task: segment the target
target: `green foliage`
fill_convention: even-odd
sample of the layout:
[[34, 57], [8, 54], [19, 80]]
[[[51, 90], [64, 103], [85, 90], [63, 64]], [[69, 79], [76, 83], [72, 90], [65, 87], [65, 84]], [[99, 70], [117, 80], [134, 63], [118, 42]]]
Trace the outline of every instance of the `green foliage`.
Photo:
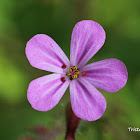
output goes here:
[[24, 73], [18, 68], [13, 64], [8, 59], [5, 55], [4, 51], [1, 48], [0, 53], [1, 58], [0, 61], [0, 78], [1, 76], [0, 85], [0, 95], [3, 100], [6, 100], [6, 102], [11, 102], [9, 103], [14, 102], [12, 103], [17, 102], [24, 100], [23, 99], [24, 96], [25, 98], [24, 92], [26, 92], [25, 87], [24, 89], [24, 85], [27, 83], [27, 79], [25, 73]]

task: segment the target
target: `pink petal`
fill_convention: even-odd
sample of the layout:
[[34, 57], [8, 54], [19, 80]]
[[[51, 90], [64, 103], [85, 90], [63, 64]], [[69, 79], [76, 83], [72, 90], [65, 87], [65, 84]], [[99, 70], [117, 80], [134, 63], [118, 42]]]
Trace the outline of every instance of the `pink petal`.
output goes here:
[[68, 87], [69, 83], [69, 81], [62, 82], [61, 79], [62, 76], [59, 74], [49, 74], [51, 75], [47, 75], [34, 80], [30, 83], [28, 88], [27, 95], [28, 100], [34, 109], [40, 111], [47, 111], [51, 109], [58, 104], [58, 103]]
[[77, 117], [81, 118], [85, 120], [92, 121], [94, 121], [100, 118], [103, 114], [106, 108], [106, 101], [103, 95], [91, 84], [85, 79], [83, 77], [79, 77], [77, 81], [75, 80], [73, 80], [70, 84], [70, 95], [71, 103], [73, 111]]
[[86, 76], [84, 78], [86, 79], [95, 86], [95, 87], [111, 93], [116, 92], [125, 86], [126, 82], [127, 82], [128, 76], [127, 69], [124, 63], [117, 59], [113, 58], [109, 59], [108, 59], [92, 63], [87, 65], [80, 69], [80, 71], [86, 71]]
[[70, 55], [70, 59], [71, 65], [75, 65], [79, 68], [86, 64], [98, 51], [101, 48], [105, 41], [105, 32], [101, 25], [96, 22], [95, 22], [91, 20], [84, 20], [79, 22], [75, 25], [75, 26], [72, 33], [71, 42]]
[[69, 61], [67, 57], [60, 47], [57, 44], [52, 38], [44, 34], [37, 34], [28, 41], [26, 47], [26, 54], [29, 61], [32, 66], [37, 68], [40, 69], [52, 72], [61, 73], [63, 73], [62, 65], [67, 65], [69, 68]]

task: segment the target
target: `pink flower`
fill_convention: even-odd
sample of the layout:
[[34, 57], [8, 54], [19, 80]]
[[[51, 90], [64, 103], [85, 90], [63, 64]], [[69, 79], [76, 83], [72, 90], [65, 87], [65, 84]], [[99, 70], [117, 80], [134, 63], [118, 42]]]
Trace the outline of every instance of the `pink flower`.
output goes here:
[[106, 101], [104, 97], [97, 89], [98, 88], [107, 92], [116, 92], [122, 88], [123, 88], [127, 81], [128, 76], [127, 69], [123, 62], [119, 60], [114, 58], [103, 60], [86, 65], [85, 65], [98, 51], [103, 45], [105, 41], [105, 32], [101, 25], [93, 21], [89, 20], [84, 20], [77, 23], [74, 28], [72, 34], [71, 38], [70, 55], [70, 61], [62, 50], [52, 38], [46, 35], [42, 34], [38, 34], [33, 37], [27, 42], [26, 49], [26, 54], [29, 61], [32, 66], [39, 69], [47, 71], [54, 72], [54, 73], [39, 78], [34, 80], [30, 83], [28, 88], [27, 95], [28, 100], [34, 109], [40, 111], [46, 111], [50, 110], [57, 105], [63, 95], [68, 87], [69, 86], [70, 93], [70, 97], [72, 109], [76, 116], [85, 120], [92, 121], [99, 119], [103, 114], [106, 108]]

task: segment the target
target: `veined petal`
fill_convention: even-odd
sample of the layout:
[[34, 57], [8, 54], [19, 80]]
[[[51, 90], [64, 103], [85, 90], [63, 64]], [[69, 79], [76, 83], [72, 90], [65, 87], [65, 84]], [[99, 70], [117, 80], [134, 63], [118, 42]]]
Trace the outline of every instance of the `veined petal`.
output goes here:
[[61, 73], [63, 73], [62, 65], [67, 65], [69, 68], [69, 61], [67, 57], [63, 51], [54, 40], [50, 37], [44, 34], [38, 34], [34, 36], [27, 42], [26, 49], [26, 55], [29, 61], [32, 66], [37, 68], [40, 69], [52, 72]]
[[104, 44], [105, 40], [105, 32], [101, 25], [96, 22], [95, 22], [91, 20], [85, 20], [78, 22], [75, 26], [72, 33], [71, 42], [70, 55], [70, 59], [71, 65], [75, 65], [79, 68], [86, 64], [97, 52], [102, 46]]
[[68, 87], [69, 83], [69, 81], [62, 82], [61, 79], [62, 76], [59, 74], [51, 74], [39, 78], [32, 81], [29, 85], [27, 93], [27, 97], [29, 102], [34, 109], [40, 111], [46, 111], [50, 110], [57, 105], [63, 95]]
[[124, 63], [117, 59], [113, 58], [109, 59], [108, 59], [92, 63], [87, 65], [80, 69], [80, 71], [86, 71], [86, 76], [84, 78], [86, 79], [95, 86], [95, 87], [111, 93], [116, 92], [125, 86], [126, 82], [127, 82], [128, 76], [127, 69]]
[[100, 118], [103, 114], [106, 108], [106, 101], [103, 95], [91, 84], [85, 79], [83, 77], [79, 77], [77, 81], [75, 80], [71, 81], [70, 86], [70, 95], [71, 103], [73, 111], [77, 117], [81, 118], [85, 120], [92, 121], [94, 121]]

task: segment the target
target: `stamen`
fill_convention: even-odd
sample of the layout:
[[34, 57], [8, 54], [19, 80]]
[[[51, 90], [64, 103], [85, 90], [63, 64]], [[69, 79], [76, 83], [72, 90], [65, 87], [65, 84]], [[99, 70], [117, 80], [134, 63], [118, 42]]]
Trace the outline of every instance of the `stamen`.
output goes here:
[[77, 68], [76, 66], [73, 66], [69, 68], [69, 72], [67, 72], [67, 76], [71, 77], [70, 78], [70, 80], [72, 80], [76, 78], [78, 78], [80, 72]]
[[84, 70], [82, 73], [82, 76], [86, 76], [86, 72]]
[[70, 76], [72, 74], [69, 72], [67, 72], [67, 75]]
[[68, 66], [65, 65], [63, 65], [62, 68], [64, 69]]
[[67, 81], [66, 80], [65, 77], [62, 77], [61, 80], [63, 82]]
[[69, 71], [72, 72], [73, 68], [71, 67], [70, 66]]
[[79, 74], [80, 73], [79, 70], [75, 70], [76, 74]]
[[78, 67], [74, 66], [71, 68], [77, 70], [77, 68]]
[[72, 75], [73, 80], [74, 79], [78, 77], [78, 75], [76, 74], [74, 75]]

